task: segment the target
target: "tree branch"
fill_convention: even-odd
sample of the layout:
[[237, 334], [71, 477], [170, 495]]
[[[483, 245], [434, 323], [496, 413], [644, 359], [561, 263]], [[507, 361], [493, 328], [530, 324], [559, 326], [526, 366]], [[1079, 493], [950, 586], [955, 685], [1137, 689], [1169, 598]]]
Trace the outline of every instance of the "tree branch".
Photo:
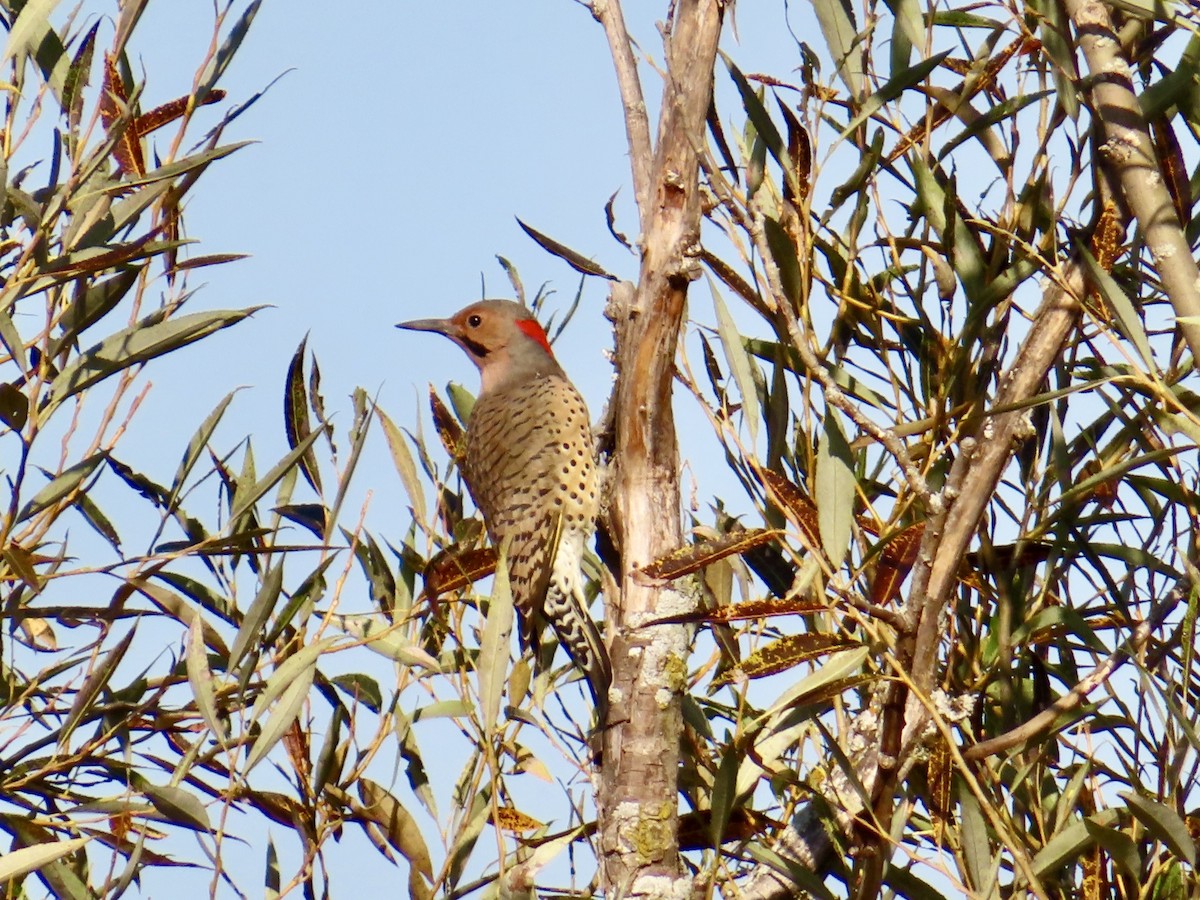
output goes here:
[[631, 40], [627, 30], [619, 0], [594, 0], [590, 5], [591, 12], [604, 29], [616, 71], [617, 81], [622, 101], [636, 203], [645, 232], [650, 190], [650, 171], [653, 149], [651, 143], [647, 111]]
[[[638, 200], [642, 229], [640, 274], [636, 287], [626, 282], [614, 284], [606, 313], [614, 325], [617, 378], [612, 401], [615, 440], [610, 513], [620, 561], [620, 594], [609, 604], [608, 621], [614, 677], [606, 729], [603, 733], [599, 805], [602, 882], [609, 897], [676, 896], [690, 893], [690, 881], [680, 873], [677, 827], [679, 749], [682, 724], [681, 695], [687, 683], [689, 631], [681, 625], [644, 625], [651, 619], [692, 610], [695, 601], [673, 587], [646, 584], [635, 576], [639, 567], [678, 547], [681, 541], [679, 463], [672, 403], [674, 364], [689, 283], [696, 275], [701, 213], [697, 152], [711, 98], [712, 76], [723, 17], [722, 0], [681, 0], [674, 9], [666, 47], [667, 71], [657, 145], [647, 177], [638, 173], [650, 162], [648, 132], [643, 129], [629, 84], [622, 87], [635, 181], [645, 178]], [[632, 77], [632, 56], [616, 0], [592, 4], [609, 35], [619, 79]]]
[[[929, 721], [928, 705], [939, 660], [937, 650], [943, 632], [939, 629], [962, 562], [1003, 471], [1011, 459], [1025, 412], [1012, 408], [1037, 393], [1078, 318], [1084, 282], [1081, 264], [1071, 261], [1060, 283], [1050, 285], [1011, 367], [1003, 374], [993, 408], [1011, 408], [1010, 412], [984, 417], [972, 449], [957, 458], [940, 498], [942, 514], [935, 513], [922, 544], [904, 612], [910, 625], [907, 633], [901, 633], [896, 652], [899, 668], [910, 673], [915, 692], [904, 689], [886, 702], [878, 728], [879, 739], [853, 757], [858, 780], [875, 799], [891, 794], [891, 787], [912, 764], [912, 752]], [[820, 872], [834, 848], [819, 819], [806, 808], [778, 839], [777, 853], [791, 861]], [[769, 867], [760, 865], [752, 874], [742, 895], [747, 900], [782, 900], [793, 895], [794, 885]], [[853, 800], [853, 808], [843, 809], [849, 794], [827, 796], [843, 824], [863, 809], [861, 800]], [[878, 714], [872, 710], [861, 714], [875, 720]]]
[[[1127, 205], [1142, 233], [1167, 296], [1178, 318], [1200, 317], [1200, 273], [1168, 192], [1133, 85], [1128, 62], [1124, 58], [1107, 9], [1100, 0], [1066, 0], [1066, 8], [1078, 33], [1078, 40], [1092, 76], [1093, 113], [1101, 125], [1106, 139], [1100, 150], [1118, 176]], [[1195, 360], [1200, 361], [1200, 321], [1179, 321], [1179, 326]]]

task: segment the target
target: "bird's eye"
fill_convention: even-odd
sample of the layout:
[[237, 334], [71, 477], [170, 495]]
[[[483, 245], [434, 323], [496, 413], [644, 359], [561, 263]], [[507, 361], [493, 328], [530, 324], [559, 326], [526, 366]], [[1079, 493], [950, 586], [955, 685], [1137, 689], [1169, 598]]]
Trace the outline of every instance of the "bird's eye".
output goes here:
[[472, 314], [467, 320], [468, 327], [474, 328], [479, 327], [482, 322], [482, 317], [477, 314]]

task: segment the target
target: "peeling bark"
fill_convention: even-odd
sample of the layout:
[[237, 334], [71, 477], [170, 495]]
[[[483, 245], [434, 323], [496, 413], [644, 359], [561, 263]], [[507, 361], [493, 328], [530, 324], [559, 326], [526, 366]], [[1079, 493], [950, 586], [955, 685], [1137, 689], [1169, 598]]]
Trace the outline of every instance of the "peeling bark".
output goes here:
[[615, 0], [592, 5], [593, 13], [605, 26], [621, 86], [631, 146], [631, 165], [639, 190], [641, 268], [637, 285], [615, 285], [607, 312], [614, 326], [618, 377], [612, 401], [615, 435], [611, 509], [614, 536], [620, 555], [620, 596], [608, 605], [614, 679], [607, 727], [603, 734], [600, 794], [600, 845], [603, 883], [609, 896], [689, 897], [692, 884], [680, 869], [677, 834], [679, 748], [682, 693], [687, 684], [689, 636], [683, 625], [641, 626], [651, 618], [691, 609], [692, 601], [673, 588], [641, 584], [635, 577], [636, 570], [681, 543], [678, 447], [672, 408], [674, 361], [690, 282], [700, 273], [697, 261], [701, 216], [697, 148], [701, 146], [723, 13], [720, 0], [679, 1], [664, 32], [668, 70], [656, 145], [649, 161], [641, 137], [644, 125], [629, 116], [645, 115], [628, 38]]

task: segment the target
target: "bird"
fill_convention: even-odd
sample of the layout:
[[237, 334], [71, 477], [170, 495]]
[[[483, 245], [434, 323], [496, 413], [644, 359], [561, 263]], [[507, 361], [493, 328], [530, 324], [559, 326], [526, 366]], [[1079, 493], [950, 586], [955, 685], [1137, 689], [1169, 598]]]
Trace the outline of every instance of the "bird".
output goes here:
[[492, 299], [475, 302], [446, 319], [423, 319], [398, 323], [397, 328], [441, 334], [459, 346], [479, 370], [481, 388], [467, 423], [462, 475], [495, 547], [507, 549], [507, 568], [515, 607], [518, 611], [522, 646], [537, 655], [544, 624], [548, 622], [573, 663], [584, 673], [598, 716], [602, 722], [612, 677], [610, 660], [598, 627], [589, 614], [581, 566], [586, 542], [593, 532], [599, 505], [597, 469], [586, 403], [557, 361], [546, 334], [534, 315], [518, 301]]

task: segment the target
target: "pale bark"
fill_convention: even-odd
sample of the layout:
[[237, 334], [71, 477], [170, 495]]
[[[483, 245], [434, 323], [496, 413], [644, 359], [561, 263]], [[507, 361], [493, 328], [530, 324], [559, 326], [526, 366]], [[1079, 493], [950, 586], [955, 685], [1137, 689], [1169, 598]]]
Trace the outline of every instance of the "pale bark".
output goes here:
[[1066, 0], [1065, 6], [1078, 32], [1078, 41], [1092, 77], [1092, 111], [1102, 129], [1105, 140], [1099, 150], [1119, 180], [1124, 198], [1150, 253], [1168, 299], [1180, 321], [1179, 326], [1195, 360], [1200, 360], [1200, 272], [1166, 185], [1131, 78], [1131, 67], [1124, 57], [1106, 5], [1098, 0]]
[[682, 626], [641, 626], [656, 616], [689, 608], [692, 602], [672, 587], [650, 586], [636, 579], [637, 569], [681, 544], [678, 449], [672, 407], [674, 362], [689, 283], [700, 273], [696, 259], [701, 219], [697, 148], [701, 146], [723, 13], [720, 0], [679, 0], [664, 31], [668, 69], [656, 144], [651, 158], [632, 48], [616, 0], [604, 0], [591, 6], [608, 35], [621, 87], [641, 224], [641, 266], [637, 285], [616, 284], [607, 310], [615, 331], [617, 381], [612, 402], [615, 439], [610, 515], [620, 559], [620, 597], [610, 598], [608, 617], [614, 678], [607, 727], [603, 733], [599, 805], [602, 878], [608, 896], [690, 896], [691, 883], [681, 872], [677, 840], [678, 774], [682, 695], [688, 675], [688, 634]]

